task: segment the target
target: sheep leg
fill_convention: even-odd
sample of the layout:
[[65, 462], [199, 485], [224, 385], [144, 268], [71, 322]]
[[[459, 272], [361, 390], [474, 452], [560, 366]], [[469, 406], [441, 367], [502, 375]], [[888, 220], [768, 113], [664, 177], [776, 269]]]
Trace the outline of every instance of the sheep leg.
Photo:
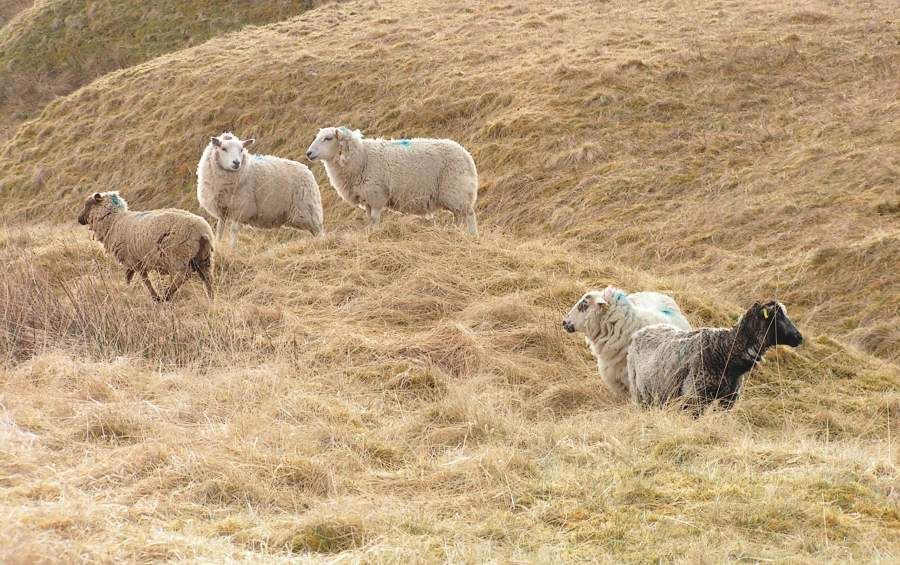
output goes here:
[[239, 223], [232, 221], [230, 225], [230, 246], [235, 249], [237, 245], [237, 236], [239, 228]]
[[468, 233], [473, 236], [478, 236], [477, 220], [474, 210], [471, 210], [466, 213], [465, 218]]
[[189, 275], [189, 271], [183, 270], [174, 275], [172, 282], [166, 292], [164, 300], [169, 302], [178, 290], [185, 282]]
[[208, 296], [211, 301], [214, 297], [214, 293], [213, 293], [211, 273], [208, 269], [202, 269], [197, 271], [198, 276], [200, 277], [203, 282]]
[[381, 209], [371, 208], [373, 207], [367, 207], [368, 216], [369, 220], [368, 227], [369, 230], [373, 230], [379, 225], [380, 221], [381, 213]]
[[125, 279], [126, 285], [130, 285], [132, 281], [135, 271], [131, 268], [127, 269], [125, 275]]
[[151, 282], [147, 271], [141, 271], [142, 280], [145, 286], [149, 292], [153, 300], [158, 302], [160, 301], [160, 297]]
[[223, 241], [224, 237], [225, 227], [225, 222], [223, 219], [217, 218], [216, 222], [215, 233], [216, 238], [219, 242]]

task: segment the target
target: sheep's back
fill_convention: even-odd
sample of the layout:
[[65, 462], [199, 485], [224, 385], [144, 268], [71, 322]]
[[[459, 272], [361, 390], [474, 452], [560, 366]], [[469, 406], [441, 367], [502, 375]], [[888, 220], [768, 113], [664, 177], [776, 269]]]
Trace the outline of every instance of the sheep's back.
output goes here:
[[186, 262], [193, 258], [199, 248], [200, 239], [206, 237], [210, 242], [214, 241], [213, 233], [208, 223], [201, 217], [186, 211], [177, 209], [161, 209], [152, 211], [132, 212], [125, 212], [124, 217], [118, 220], [110, 231], [105, 244], [120, 262], [130, 267], [167, 272], [172, 262]]
[[381, 179], [389, 187], [395, 208], [403, 210], [405, 202], [411, 208], [417, 208], [423, 198], [435, 196], [439, 188], [440, 176], [449, 172], [457, 178], [470, 179], [468, 189], [477, 191], [477, 173], [471, 156], [462, 146], [452, 140], [415, 138], [407, 140], [364, 140], [368, 156], [367, 176]]
[[699, 332], [681, 330], [667, 323], [646, 326], [633, 335], [628, 353], [628, 373], [633, 396], [637, 402], [663, 404], [678, 395], [684, 381], [694, 368], [694, 360]]
[[249, 170], [242, 176], [241, 189], [252, 190], [256, 208], [256, 216], [249, 220], [251, 224], [261, 227], [273, 227], [284, 224], [289, 217], [293, 206], [303, 203], [321, 205], [320, 193], [314, 176], [308, 167], [295, 161], [272, 156], [252, 155]]
[[634, 306], [637, 314], [640, 318], [642, 326], [654, 324], [669, 324], [683, 330], [693, 329], [674, 299], [667, 295], [661, 293], [648, 291], [631, 294], [629, 298]]

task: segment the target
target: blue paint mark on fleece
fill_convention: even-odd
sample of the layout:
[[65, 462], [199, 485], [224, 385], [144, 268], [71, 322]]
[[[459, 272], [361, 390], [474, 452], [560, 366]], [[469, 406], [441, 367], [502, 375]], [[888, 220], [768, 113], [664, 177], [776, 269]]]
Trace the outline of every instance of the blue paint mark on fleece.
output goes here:
[[660, 312], [668, 316], [672, 316], [675, 314], [674, 313], [670, 308], [666, 307], [661, 309]]
[[622, 300], [624, 296], [623, 292], [620, 291], [616, 291], [614, 294], [614, 299], [618, 302]]
[[400, 145], [401, 146], [408, 149], [411, 145], [412, 144], [411, 140], [407, 139], [399, 139], [401, 140], [396, 140], [392, 141], [392, 144]]
[[122, 199], [116, 194], [112, 194], [110, 198], [111, 203], [116, 207], [120, 207], [124, 206], [124, 203]]

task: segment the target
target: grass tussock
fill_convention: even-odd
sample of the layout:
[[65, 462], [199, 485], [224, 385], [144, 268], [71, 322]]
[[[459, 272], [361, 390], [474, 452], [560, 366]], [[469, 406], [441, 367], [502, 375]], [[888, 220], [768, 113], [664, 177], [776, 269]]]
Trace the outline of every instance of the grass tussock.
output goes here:
[[476, 241], [414, 219], [394, 219], [371, 237], [353, 230], [315, 239], [252, 231], [242, 237], [240, 251], [222, 253], [217, 264], [217, 299], [209, 303], [200, 285], [189, 284], [176, 302], [157, 306], [138, 285], [128, 289], [118, 268], [101, 258], [82, 228], [43, 226], [3, 233], [0, 327], [3, 468], [0, 501], [10, 520], [0, 543], [38, 561], [69, 551], [95, 559], [140, 560], [171, 558], [273, 560], [341, 555], [352, 559], [448, 561], [547, 556], [620, 560], [671, 559], [694, 552], [719, 561], [749, 555], [767, 559], [847, 560], [896, 555], [896, 423], [899, 407], [896, 368], [821, 337], [796, 350], [775, 352], [750, 377], [736, 410], [692, 419], [676, 410], [641, 411], [608, 397], [582, 341], [560, 331], [559, 318], [586, 287], [612, 283], [628, 288], [663, 288], [678, 295], [694, 323], [731, 322], [740, 309], [538, 239], [520, 243], [489, 231]]
[[200, 44], [211, 38], [251, 25], [261, 25], [290, 18], [323, 3], [315, 0], [259, 1], [241, 3], [219, 0], [188, 2], [165, 0], [136, 3], [125, 0], [108, 0], [86, 3], [80, 0], [44, 0], [35, 2], [5, 1], [0, 9], [0, 139], [7, 139], [23, 120], [35, 117], [43, 107], [57, 96], [65, 95], [109, 72], [138, 64], [165, 53]]
[[[387, 5], [353, 2], [322, 5], [295, 18], [198, 43], [222, 29], [284, 17], [282, 3], [256, 2], [250, 7], [213, 10], [202, 3], [165, 2], [119, 10], [126, 20], [113, 24], [133, 35], [130, 12], [151, 10], [144, 26], [169, 21], [151, 16], [162, 11], [183, 23], [164, 23], [168, 54], [110, 74], [49, 105], [40, 117], [18, 128], [2, 149], [0, 205], [11, 220], [69, 218], [87, 191], [120, 189], [135, 208], [174, 206], [197, 210], [194, 192], [196, 162], [210, 135], [229, 129], [258, 139], [258, 151], [301, 159], [319, 126], [346, 123], [373, 135], [451, 137], [468, 147], [479, 165], [481, 221], [521, 237], [560, 236], [589, 253], [602, 249], [627, 264], [717, 291], [734, 301], [775, 295], [787, 302], [806, 327], [853, 339], [858, 346], [896, 361], [896, 335], [878, 329], [899, 324], [890, 289], [900, 284], [896, 270], [878, 267], [897, 258], [900, 242], [893, 206], [899, 169], [896, 154], [898, 61], [893, 21], [900, 19], [895, 3], [879, 1], [865, 7], [825, 6], [806, 0], [714, 9], [659, 1], [633, 5], [574, 0], [558, 6], [513, 1], [508, 9], [487, 3], [397, 2]], [[836, 270], [820, 262], [822, 249], [850, 260], [840, 277], [841, 300], [824, 281]], [[327, 222], [344, 226], [354, 214], [326, 189]], [[423, 320], [445, 316], [438, 294], [451, 288], [434, 287], [434, 301], [418, 304]], [[408, 307], [401, 295], [372, 314], [401, 318]], [[225, 27], [193, 17], [195, 10], [219, 14]], [[110, 42], [100, 38], [94, 46], [107, 52]]]
[[[850, 7], [805, 0], [706, 7], [674, 2], [339, 2], [308, 11], [305, 2], [94, 2], [85, 18], [79, 2], [46, 0], [22, 11], [0, 33], [0, 130], [29, 116], [0, 147], [0, 513], [0, 559], [3, 563], [201, 561], [285, 562], [728, 562], [895, 562], [898, 558], [898, 310], [896, 199], [897, 9], [890, 1]], [[226, 129], [257, 138], [260, 152], [299, 158], [319, 126], [340, 123], [377, 135], [454, 137], [471, 150], [479, 167], [481, 238], [468, 238], [444, 224], [387, 214], [382, 228], [367, 236], [356, 212], [337, 200], [318, 165], [329, 235], [315, 240], [289, 230], [243, 230], [238, 250], [218, 250], [214, 302], [192, 281], [172, 303], [154, 304], [139, 283], [126, 287], [123, 273], [73, 220], [87, 192], [119, 188], [135, 209], [175, 206], [196, 210], [194, 168], [208, 136]], [[736, 409], [692, 419], [678, 409], [640, 410], [608, 396], [582, 338], [563, 333], [559, 320], [586, 289], [607, 285], [672, 293], [695, 325], [730, 325], [751, 301], [774, 296], [784, 301], [808, 340], [797, 350], [774, 350], [748, 377]], [[72, 92], [42, 107], [49, 95]]]

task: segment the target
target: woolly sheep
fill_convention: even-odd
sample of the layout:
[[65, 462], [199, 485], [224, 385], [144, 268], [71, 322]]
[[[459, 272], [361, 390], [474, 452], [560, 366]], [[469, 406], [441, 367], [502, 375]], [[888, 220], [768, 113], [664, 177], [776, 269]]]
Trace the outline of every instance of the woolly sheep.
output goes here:
[[285, 225], [305, 230], [317, 236], [324, 234], [322, 205], [319, 187], [309, 168], [297, 162], [272, 156], [252, 155], [245, 149], [253, 143], [254, 139], [241, 140], [227, 132], [211, 138], [199, 161], [197, 171], [197, 195], [200, 206], [216, 219], [216, 233], [218, 238], [223, 238], [226, 224], [230, 224], [230, 245], [235, 247], [239, 224], [248, 224], [256, 227], [269, 228]]
[[698, 414], [717, 399], [725, 409], [730, 408], [738, 398], [744, 376], [763, 356], [769, 348], [781, 344], [796, 347], [802, 343], [803, 337], [790, 319], [784, 306], [780, 302], [771, 301], [764, 304], [756, 303], [745, 313], [733, 328], [703, 328], [687, 331], [666, 325], [654, 325], [643, 328], [634, 335], [628, 354], [627, 370], [633, 401], [640, 405], [664, 405], [677, 399], [683, 399], [685, 407]]
[[312, 161], [321, 160], [332, 185], [343, 200], [366, 211], [370, 228], [378, 226], [383, 208], [388, 208], [399, 212], [433, 217], [435, 210], [446, 209], [453, 213], [458, 224], [465, 222], [469, 233], [477, 236], [477, 224], [475, 211], [478, 183], [477, 171], [471, 155], [458, 143], [445, 139], [404, 139], [400, 140], [364, 139], [359, 130], [351, 131], [344, 127], [329, 127], [320, 130], [305, 155]]
[[626, 357], [632, 334], [644, 326], [660, 323], [670, 324], [678, 328], [689, 330], [691, 326], [673, 299], [667, 295], [655, 292], [640, 292], [631, 294], [610, 285], [603, 291], [591, 291], [585, 294], [568, 313], [561, 324], [568, 333], [582, 332], [593, 355], [597, 360], [599, 372], [606, 386], [617, 396], [627, 397], [629, 392], [626, 369]]
[[152, 298], [157, 301], [161, 300], [147, 274], [152, 271], [172, 276], [172, 282], [163, 299], [169, 301], [192, 273], [196, 273], [203, 282], [208, 296], [212, 300], [213, 233], [208, 223], [201, 217], [179, 209], [163, 209], [139, 212], [129, 211], [126, 201], [116, 192], [94, 193], [88, 198], [78, 219], [79, 224], [88, 226], [107, 251], [126, 268], [126, 283], [130, 284], [135, 273], [139, 273]]

